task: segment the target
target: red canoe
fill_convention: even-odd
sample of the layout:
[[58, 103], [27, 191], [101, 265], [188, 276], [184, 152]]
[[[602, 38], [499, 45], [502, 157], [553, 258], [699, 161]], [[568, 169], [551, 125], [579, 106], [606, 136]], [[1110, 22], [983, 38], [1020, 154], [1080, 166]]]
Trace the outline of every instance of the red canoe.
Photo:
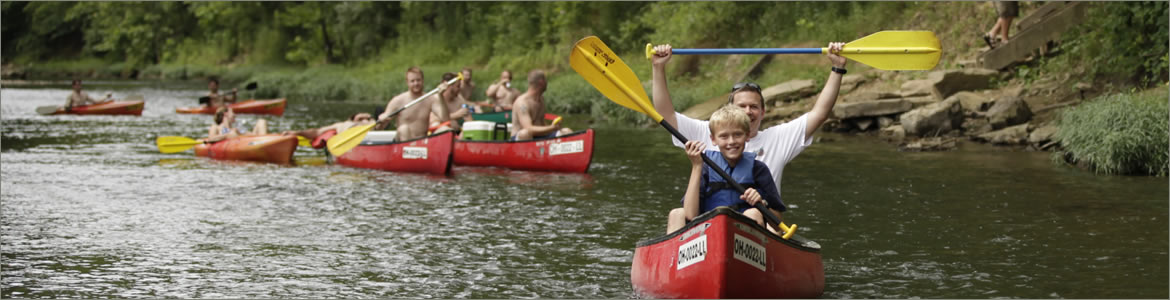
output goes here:
[[296, 136], [290, 136], [270, 134], [258, 136], [243, 136], [229, 139], [210, 144], [200, 144], [195, 147], [195, 155], [220, 160], [234, 160], [267, 162], [287, 164], [292, 162], [292, 157], [298, 142]]
[[[451, 168], [451, 160], [455, 134], [449, 130], [445, 132], [404, 142], [372, 141], [369, 136], [358, 146], [336, 158], [336, 163], [351, 167], [373, 169], [400, 172], [407, 172], [441, 174], [448, 174]], [[371, 136], [377, 132], [370, 132]]]
[[454, 161], [455, 165], [478, 166], [490, 166], [521, 170], [528, 170], [584, 173], [590, 165], [593, 153], [594, 132], [592, 128], [567, 135], [549, 139], [522, 141], [482, 141], [456, 140], [454, 150]]
[[638, 242], [631, 270], [631, 281], [636, 292], [649, 297], [662, 298], [816, 298], [822, 295], [824, 288], [824, 274], [819, 245], [796, 234], [786, 241], [771, 233], [748, 218], [727, 207], [720, 207], [697, 217], [681, 230], [659, 237]]
[[141, 115], [144, 108], [144, 101], [113, 101], [104, 103], [81, 106], [76, 106], [67, 112], [63, 107], [56, 110], [52, 115], [65, 114], [88, 115]]
[[[228, 105], [236, 114], [264, 114], [280, 116], [283, 115], [287, 102], [284, 97], [279, 99], [263, 100], [248, 100]], [[191, 114], [214, 114], [218, 107], [204, 106], [197, 107], [176, 108], [176, 113]]]

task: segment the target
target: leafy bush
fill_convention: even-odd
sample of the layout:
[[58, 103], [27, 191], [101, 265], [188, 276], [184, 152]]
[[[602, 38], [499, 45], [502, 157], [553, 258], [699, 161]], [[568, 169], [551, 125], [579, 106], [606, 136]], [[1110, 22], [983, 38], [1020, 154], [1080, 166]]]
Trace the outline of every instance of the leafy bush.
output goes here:
[[1060, 129], [1056, 137], [1064, 147], [1063, 152], [1058, 154], [1078, 163], [1085, 163], [1098, 172], [1108, 174], [1145, 174], [1165, 176], [1170, 172], [1170, 161], [1168, 151], [1170, 144], [1170, 123], [1166, 120], [1170, 112], [1167, 101], [1169, 95], [1164, 87], [1140, 93], [1127, 93], [1104, 96], [1066, 111], [1061, 116]]
[[1065, 33], [1070, 58], [1074, 64], [1088, 66], [1091, 75], [1119, 76], [1127, 78], [1147, 86], [1168, 81], [1168, 47], [1170, 36], [1167, 14], [1170, 2], [1157, 1], [1155, 2], [1106, 2], [1094, 3], [1087, 9], [1085, 21], [1076, 28]]

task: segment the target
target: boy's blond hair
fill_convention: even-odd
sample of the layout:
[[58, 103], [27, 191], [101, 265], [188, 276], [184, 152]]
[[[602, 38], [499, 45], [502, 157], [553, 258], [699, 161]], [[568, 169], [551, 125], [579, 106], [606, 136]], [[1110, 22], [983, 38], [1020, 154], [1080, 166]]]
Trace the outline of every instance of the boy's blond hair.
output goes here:
[[726, 104], [713, 113], [709, 120], [709, 127], [711, 134], [715, 134], [716, 127], [731, 126], [738, 126], [746, 132], [750, 130], [750, 118], [742, 108], [731, 104]]

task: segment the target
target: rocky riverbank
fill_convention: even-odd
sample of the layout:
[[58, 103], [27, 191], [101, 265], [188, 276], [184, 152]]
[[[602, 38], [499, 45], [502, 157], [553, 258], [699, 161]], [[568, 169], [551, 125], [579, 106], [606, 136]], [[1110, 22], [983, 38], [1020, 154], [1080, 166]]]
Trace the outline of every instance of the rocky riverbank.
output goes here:
[[[1050, 150], [1059, 143], [1052, 140], [1058, 129], [1054, 123], [1059, 111], [1099, 93], [1086, 83], [1069, 83], [1067, 78], [1048, 78], [1029, 83], [1004, 84], [1006, 75], [993, 70], [974, 68], [960, 68], [930, 72], [894, 72], [874, 70], [844, 77], [837, 103], [829, 120], [822, 129], [835, 132], [878, 135], [905, 151], [942, 151], [952, 149], [962, 142], [988, 143], [1020, 150]], [[822, 86], [812, 80], [793, 80], [766, 87], [763, 92], [768, 109], [764, 121], [765, 127], [791, 120], [810, 110]], [[684, 114], [697, 118], [707, 118], [719, 106], [726, 102], [726, 95], [720, 95], [686, 110]]]

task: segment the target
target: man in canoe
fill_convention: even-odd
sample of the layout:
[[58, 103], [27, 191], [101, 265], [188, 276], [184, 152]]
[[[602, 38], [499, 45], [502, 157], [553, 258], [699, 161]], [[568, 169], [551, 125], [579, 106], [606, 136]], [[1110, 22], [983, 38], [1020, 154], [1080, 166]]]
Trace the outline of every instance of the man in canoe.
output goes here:
[[485, 93], [489, 102], [495, 106], [495, 111], [499, 112], [508, 110], [512, 110], [513, 103], [515, 99], [520, 93], [517, 89], [511, 87], [512, 73], [508, 70], [503, 70], [500, 75], [500, 78], [494, 83], [489, 86]]
[[472, 96], [476, 87], [472, 79], [472, 71], [470, 67], [465, 67], [461, 70], [464, 79], [459, 82], [460, 95], [464, 101], [471, 102]]
[[109, 95], [101, 101], [95, 100], [86, 93], [82, 91], [82, 85], [81, 80], [75, 78], [72, 82], [72, 86], [73, 92], [68, 96], [66, 105], [64, 107], [66, 111], [71, 111], [72, 107], [96, 104], [105, 102], [111, 100]]
[[553, 138], [557, 136], [572, 133], [570, 128], [561, 128], [559, 124], [549, 124], [545, 119], [545, 106], [543, 94], [547, 88], [547, 82], [544, 72], [540, 70], [532, 70], [528, 76], [528, 90], [517, 98], [512, 107], [512, 125], [515, 130], [512, 140], [519, 141], [538, 139]]
[[324, 142], [333, 136], [352, 127], [362, 125], [366, 125], [374, 121], [371, 114], [362, 112], [354, 114], [345, 121], [334, 123], [324, 127], [307, 129], [298, 131], [286, 131], [281, 133], [284, 135], [298, 135], [304, 137], [309, 140], [314, 148], [320, 148], [324, 147]]
[[[433, 95], [416, 104], [405, 109], [395, 117], [397, 121], [397, 141], [404, 141], [426, 136], [430, 119], [430, 115], [432, 111], [438, 112], [439, 123], [450, 120], [450, 114], [446, 105], [442, 105], [438, 95]], [[389, 101], [384, 112], [378, 118], [379, 125], [375, 129], [383, 129], [391, 118], [393, 112], [425, 94], [423, 90], [423, 72], [418, 66], [412, 66], [406, 70], [406, 79], [408, 90], [396, 96]], [[441, 82], [439, 88], [443, 89], [447, 88], [446, 82]]]
[[240, 131], [235, 125], [235, 115], [231, 108], [225, 106], [217, 109], [214, 118], [214, 123], [209, 128], [208, 137], [202, 141], [209, 143], [240, 136], [255, 135], [263, 135], [267, 134], [267, 124], [265, 119], [258, 119], [251, 131]]
[[[690, 176], [683, 200], [683, 207], [672, 211], [668, 218], [667, 233], [673, 232], [684, 227], [687, 221], [720, 206], [729, 206], [778, 234], [773, 227], [765, 225], [763, 216], [759, 210], [751, 206], [761, 201], [778, 219], [787, 207], [781, 202], [779, 193], [768, 166], [755, 158], [757, 154], [744, 151], [750, 124], [750, 117], [740, 108], [729, 104], [723, 106], [712, 115], [709, 122], [710, 137], [718, 151], [707, 150], [707, 145], [697, 140], [688, 141], [685, 146], [686, 153], [692, 165]], [[747, 188], [743, 194], [735, 189], [703, 162], [702, 156], [706, 156], [731, 176], [741, 185]]]
[[238, 91], [234, 87], [229, 95], [222, 95], [218, 94], [219, 82], [216, 77], [211, 77], [208, 84], [209, 92], [207, 96], [211, 99], [206, 105], [213, 107], [218, 107], [237, 102]]
[[[430, 128], [434, 128], [434, 132], [440, 131], [444, 125], [448, 129], [458, 128], [458, 122], [453, 121], [461, 119], [465, 121], [471, 121], [471, 114], [474, 110], [475, 106], [471, 103], [466, 101], [461, 95], [464, 88], [458, 83], [448, 87], [438, 94], [440, 103], [446, 106], [447, 110], [450, 112], [448, 122], [441, 121], [437, 111], [432, 110], [430, 117]], [[441, 76], [442, 82], [446, 82], [457, 77], [455, 73], [446, 73]], [[465, 82], [469, 80], [465, 77], [461, 82]]]
[[[834, 42], [829, 44], [826, 56], [832, 65], [828, 78], [811, 111], [791, 121], [761, 130], [760, 124], [766, 111], [761, 88], [753, 83], [741, 83], [733, 85], [728, 103], [742, 108], [748, 114], [750, 122], [745, 151], [755, 153], [755, 159], [762, 161], [768, 166], [779, 190], [784, 166], [812, 142], [812, 136], [828, 117], [836, 101], [847, 60], [838, 54], [845, 43]], [[689, 140], [703, 141], [706, 145], [712, 145], [709, 135], [709, 122], [693, 119], [675, 111], [667, 85], [665, 67], [672, 57], [671, 45], [657, 45], [652, 62], [652, 96], [655, 110], [670, 124]], [[674, 145], [680, 147], [684, 146], [679, 140], [672, 137]], [[671, 215], [682, 214], [681, 209], [676, 209]]]

